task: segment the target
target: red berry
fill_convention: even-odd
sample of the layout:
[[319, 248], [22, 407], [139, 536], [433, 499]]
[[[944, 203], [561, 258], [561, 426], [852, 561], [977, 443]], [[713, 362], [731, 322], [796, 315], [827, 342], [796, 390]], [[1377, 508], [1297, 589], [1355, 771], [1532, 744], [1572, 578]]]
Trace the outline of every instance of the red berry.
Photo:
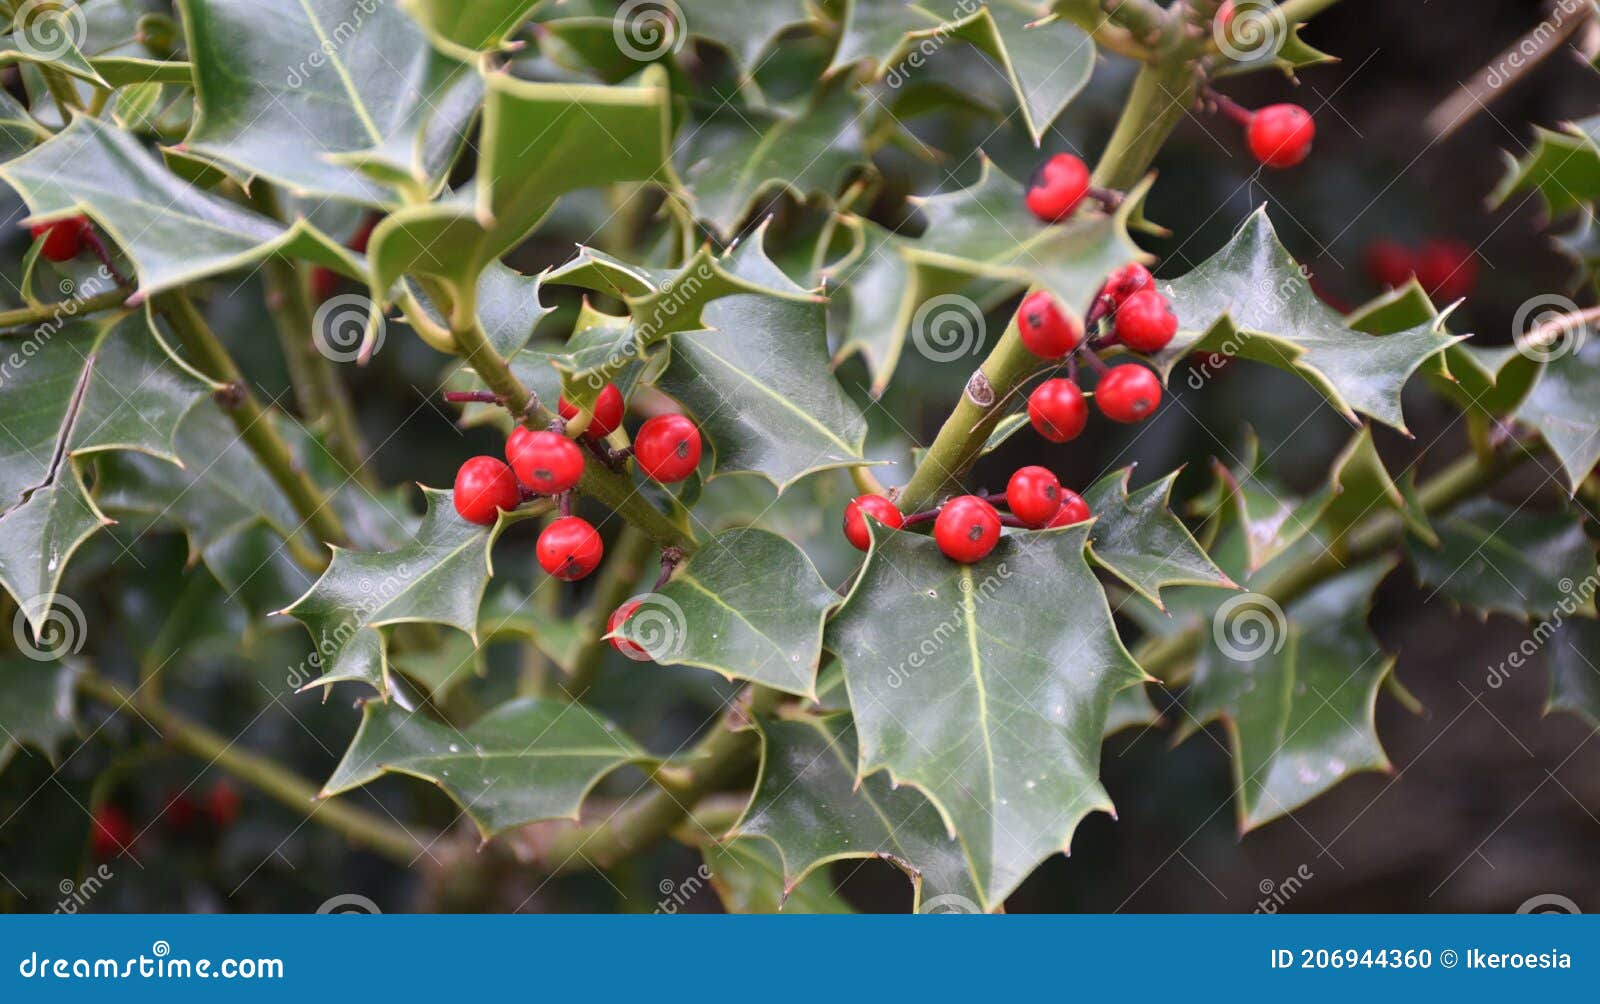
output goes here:
[[1119, 307], [1134, 294], [1154, 287], [1154, 277], [1145, 265], [1135, 262], [1131, 262], [1111, 272], [1105, 283], [1105, 293], [1112, 298], [1114, 307]]
[[1057, 511], [1046, 525], [1051, 528], [1070, 525], [1088, 520], [1091, 516], [1090, 510], [1086, 503], [1078, 494], [1066, 489], [1061, 490], [1061, 503]]
[[585, 463], [583, 452], [573, 441], [557, 433], [547, 430], [535, 431], [519, 426], [506, 441], [506, 456], [519, 481], [534, 492], [545, 495], [555, 495], [570, 490], [582, 479]]
[[844, 518], [844, 532], [849, 542], [859, 550], [866, 551], [870, 544], [868, 528], [865, 523], [865, 517], [870, 517], [890, 529], [900, 529], [904, 522], [903, 514], [893, 502], [882, 496], [874, 494], [865, 494], [856, 498], [846, 506]]
[[1255, 158], [1265, 166], [1276, 168], [1292, 167], [1304, 161], [1310, 153], [1315, 134], [1315, 126], [1311, 115], [1302, 107], [1292, 104], [1275, 104], [1260, 109], [1253, 114], [1247, 127], [1247, 142]]
[[935, 520], [934, 535], [938, 547], [947, 558], [963, 563], [973, 563], [986, 557], [996, 546], [1001, 534], [1001, 520], [993, 506], [979, 497], [967, 495], [955, 498], [946, 503]]
[[646, 420], [635, 439], [634, 456], [644, 473], [658, 482], [672, 483], [684, 480], [694, 472], [701, 457], [702, 443], [699, 431], [689, 419], [682, 415], [663, 415]]
[[175, 831], [185, 831], [193, 825], [198, 811], [194, 801], [185, 792], [173, 790], [168, 792], [162, 812], [162, 820], [166, 826]]
[[1088, 420], [1088, 409], [1084, 395], [1074, 381], [1062, 378], [1053, 378], [1046, 381], [1033, 391], [1028, 400], [1028, 412], [1031, 423], [1037, 432], [1052, 442], [1063, 443], [1076, 438], [1083, 430]]
[[[624, 399], [615, 384], [608, 383], [599, 394], [592, 410], [592, 419], [584, 434], [598, 439], [606, 437], [621, 424], [624, 412]], [[562, 419], [569, 421], [577, 416], [579, 410], [569, 403], [564, 396], [558, 399], [558, 411]]]
[[218, 781], [207, 793], [205, 804], [206, 812], [214, 826], [220, 830], [229, 828], [238, 817], [242, 799], [238, 790], [230, 781]]
[[1224, 0], [1216, 14], [1216, 23], [1224, 33], [1229, 32], [1237, 11], [1234, 0]]
[[587, 577], [599, 564], [603, 556], [603, 542], [595, 528], [582, 518], [569, 516], [558, 519], [545, 528], [536, 542], [536, 554], [541, 567], [549, 574], [565, 581], [575, 581]]
[[1436, 301], [1450, 302], [1468, 295], [1476, 284], [1478, 266], [1471, 245], [1456, 240], [1436, 240], [1427, 242], [1419, 252], [1416, 264], [1417, 277], [1421, 284]]
[[509, 467], [492, 457], [481, 456], [470, 459], [461, 466], [455, 480], [453, 498], [458, 515], [469, 522], [481, 525], [492, 525], [497, 517], [497, 510], [511, 510], [521, 503], [521, 494], [516, 477]]
[[90, 226], [86, 217], [80, 215], [45, 223], [32, 225], [29, 230], [34, 240], [44, 239], [40, 254], [49, 261], [60, 263], [75, 259], [83, 249], [84, 237]]
[[1136, 423], [1148, 417], [1159, 407], [1161, 396], [1161, 385], [1155, 374], [1143, 366], [1128, 364], [1111, 368], [1101, 379], [1096, 389], [1095, 400], [1101, 412], [1114, 421], [1122, 423]]
[[1386, 288], [1395, 288], [1405, 285], [1415, 273], [1416, 269], [1411, 252], [1401, 244], [1387, 240], [1376, 240], [1368, 247], [1365, 257], [1367, 271], [1375, 283]]
[[124, 811], [114, 805], [104, 804], [95, 809], [92, 818], [90, 841], [91, 852], [96, 859], [107, 859], [132, 848], [135, 838], [135, 832], [132, 822]]
[[1029, 184], [1026, 200], [1029, 209], [1043, 222], [1058, 222], [1072, 213], [1087, 194], [1090, 184], [1090, 173], [1083, 160], [1071, 154], [1059, 153], [1047, 160], [1035, 173]]
[[1158, 352], [1169, 344], [1177, 331], [1178, 318], [1165, 298], [1152, 288], [1133, 293], [1117, 310], [1115, 321], [1115, 332], [1122, 344], [1135, 351], [1148, 354]]
[[309, 283], [310, 294], [314, 302], [319, 304], [333, 296], [337, 289], [338, 275], [330, 269], [320, 266], [316, 266], [311, 271]]
[[382, 218], [381, 214], [375, 213], [368, 213], [362, 221], [347, 243], [349, 249], [359, 254], [366, 254], [370, 241], [371, 235]]
[[1022, 343], [1033, 354], [1046, 359], [1060, 359], [1077, 347], [1083, 336], [1083, 328], [1076, 318], [1063, 311], [1055, 297], [1046, 291], [1037, 291], [1024, 298], [1018, 312], [1018, 325]]
[[[640, 599], [629, 599], [614, 610], [608, 619], [607, 633], [614, 636], [624, 623], [638, 609], [642, 602]], [[611, 637], [609, 641], [613, 648], [633, 661], [652, 661], [648, 652], [634, 642], [621, 637]]]
[[1006, 496], [1008, 507], [1015, 516], [1029, 526], [1042, 527], [1056, 514], [1061, 505], [1061, 487], [1056, 476], [1046, 468], [1038, 466], [1026, 466], [1015, 471], [1008, 482]]

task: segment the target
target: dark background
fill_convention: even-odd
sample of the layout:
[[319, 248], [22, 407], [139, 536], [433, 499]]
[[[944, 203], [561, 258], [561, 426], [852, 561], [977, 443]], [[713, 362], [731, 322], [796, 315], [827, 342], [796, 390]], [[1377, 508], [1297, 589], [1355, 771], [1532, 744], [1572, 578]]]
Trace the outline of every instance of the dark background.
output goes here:
[[[1355, 777], [1308, 806], [1241, 839], [1234, 827], [1226, 736], [1215, 727], [1173, 749], [1167, 729], [1126, 732], [1108, 741], [1103, 769], [1120, 817], [1090, 816], [1075, 838], [1073, 858], [1051, 858], [1008, 902], [1010, 911], [1252, 911], [1261, 902], [1289, 911], [1510, 911], [1534, 895], [1555, 893], [1600, 910], [1600, 745], [1579, 718], [1540, 715], [1547, 683], [1540, 663], [1491, 688], [1487, 672], [1526, 634], [1527, 626], [1499, 616], [1485, 622], [1423, 597], [1403, 564], [1379, 590], [1371, 625], [1386, 647], [1399, 655], [1398, 676], [1428, 709], [1417, 717], [1381, 696], [1377, 721], [1396, 772]], [[1255, 175], [1230, 122], [1202, 116], [1184, 124], [1163, 155], [1148, 212], [1175, 236], [1145, 244], [1163, 259], [1157, 275], [1181, 274], [1215, 250], [1253, 207], [1266, 202], [1281, 236], [1330, 296], [1357, 305], [1379, 292], [1361, 266], [1372, 239], [1460, 238], [1476, 249], [1481, 279], [1453, 328], [1504, 345], [1518, 304], [1540, 293], [1573, 293], [1574, 266], [1553, 252], [1537, 197], [1519, 196], [1496, 210], [1486, 200], [1537, 124], [1548, 126], [1600, 110], [1600, 78], [1569, 50], [1561, 52], [1448, 139], [1433, 144], [1420, 126], [1429, 111], [1543, 15], [1538, 3], [1348, 0], [1316, 20], [1304, 37], [1343, 62], [1305, 72], [1298, 87], [1272, 74], [1223, 85], [1249, 106], [1294, 99], [1315, 111], [1319, 132], [1313, 159], [1294, 171]], [[342, 891], [367, 895], [383, 909], [655, 910], [661, 878], [693, 875], [695, 852], [667, 846], [608, 876], [579, 875], [553, 880], [452, 865], [485, 862], [469, 836], [455, 831], [415, 872], [402, 872], [246, 791], [243, 823], [221, 834], [172, 835], [153, 821], [167, 792], [194, 779], [195, 764], [163, 747], [141, 723], [111, 719], [55, 778], [43, 757], [21, 753], [0, 778], [0, 907], [51, 911], [59, 884], [85, 874], [83, 803], [108, 787], [148, 833], [85, 910], [308, 911]], [[1350, 430], [1301, 382], [1239, 362], [1139, 435], [1072, 444], [1041, 459], [1038, 441], [1021, 437], [977, 471], [975, 483], [993, 483], [1021, 462], [1047, 462], [1078, 486], [1134, 460], [1148, 473], [1190, 463], [1179, 493], [1200, 491], [1208, 458], [1237, 449], [1248, 424], [1273, 456], [1272, 472], [1301, 490], [1313, 487]], [[247, 664], [234, 652], [201, 653], [167, 684], [169, 695], [248, 747], [283, 752], [306, 777], [325, 777], [356, 724], [347, 692], [263, 701], [260, 680], [276, 680], [300, 658], [304, 634], [293, 627], [256, 642]], [[400, 345], [353, 379], [385, 482], [446, 483], [467, 449], [494, 450], [492, 435], [456, 430], [444, 413], [420, 405], [438, 361], [422, 349]], [[1406, 405], [1414, 441], [1380, 430], [1379, 443], [1392, 468], [1432, 470], [1465, 448], [1453, 411], [1417, 387]], [[920, 369], [910, 353], [885, 406], [927, 441], [958, 391], [960, 374]], [[1105, 62], [1052, 141], [1094, 154], [1114, 120], [1129, 68]], [[624, 677], [611, 676], [599, 700], [635, 727], [692, 726], [705, 716], [692, 701], [655, 706]], [[905, 880], [886, 865], [847, 863], [835, 871], [860, 910], [904, 910], [911, 900]], [[452, 819], [444, 799], [418, 783], [383, 782], [375, 795], [400, 818]], [[172, 536], [147, 548], [141, 574], [156, 596], [183, 582], [183, 542]], [[123, 623], [129, 650], [138, 650], [142, 599], [137, 590], [99, 596], [101, 619]], [[1012, 136], [995, 137], [984, 148], [1018, 177], [1036, 156]], [[567, 255], [582, 223], [513, 263], [528, 272]], [[264, 323], [254, 285], [227, 289], [240, 330]], [[275, 365], [266, 336], [255, 368], [270, 391]], [[106, 545], [78, 562], [116, 566], [117, 549]], [[1532, 474], [1507, 495], [1555, 489]], [[708, 888], [677, 909], [717, 909]], [[847, 386], [865, 382], [857, 362], [840, 368]]]

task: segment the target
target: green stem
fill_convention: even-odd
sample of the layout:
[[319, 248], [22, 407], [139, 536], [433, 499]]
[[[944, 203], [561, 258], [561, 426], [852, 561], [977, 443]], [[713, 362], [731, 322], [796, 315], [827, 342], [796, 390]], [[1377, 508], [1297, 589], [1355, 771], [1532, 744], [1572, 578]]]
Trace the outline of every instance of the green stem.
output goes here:
[[[612, 471], [600, 463], [587, 463], [579, 491], [603, 504], [658, 543], [691, 551], [698, 545], [692, 534], [651, 505], [626, 476]], [[502, 398], [508, 410], [530, 428], [545, 429], [555, 417], [534, 399], [492, 345], [475, 319], [458, 317], [452, 327], [462, 358], [492, 390]], [[455, 312], [471, 318], [475, 311], [458, 306]]]
[[89, 314], [122, 306], [128, 296], [128, 290], [115, 289], [81, 300], [70, 300], [4, 311], [0, 311], [0, 329], [4, 329], [4, 336], [31, 334], [27, 329], [39, 324], [55, 322], [85, 314]]
[[430, 846], [427, 838], [399, 825], [349, 805], [329, 799], [318, 799], [318, 787], [268, 759], [241, 749], [201, 724], [192, 722], [154, 699], [130, 693], [91, 671], [78, 676], [78, 687], [85, 693], [112, 706], [117, 712], [128, 707], [163, 733], [174, 745], [220, 768], [311, 820], [339, 832], [356, 844], [364, 845], [407, 868]]
[[232, 357], [185, 294], [172, 292], [158, 295], [155, 302], [195, 364], [207, 376], [227, 386], [218, 394], [242, 439], [284, 493], [311, 531], [324, 542], [343, 545], [348, 539], [341, 521], [305, 472], [299, 468], [292, 451], [249, 388]]
[[572, 672], [565, 689], [571, 700], [582, 701], [598, 673], [610, 644], [604, 638], [611, 613], [631, 596], [646, 562], [656, 552], [654, 542], [640, 531], [630, 526], [624, 529], [611, 550], [611, 554], [598, 580], [590, 605]]

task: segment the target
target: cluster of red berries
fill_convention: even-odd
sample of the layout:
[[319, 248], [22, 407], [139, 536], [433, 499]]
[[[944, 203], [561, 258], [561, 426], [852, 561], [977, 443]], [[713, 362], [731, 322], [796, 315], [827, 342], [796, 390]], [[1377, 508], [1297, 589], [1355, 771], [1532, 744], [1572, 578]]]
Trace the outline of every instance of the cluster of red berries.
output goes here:
[[42, 240], [41, 255], [51, 262], [62, 263], [72, 260], [81, 254], [92, 231], [92, 225], [86, 216], [80, 215], [30, 226], [30, 235], [35, 242]]
[[[935, 543], [946, 557], [962, 563], [973, 563], [986, 557], [998, 543], [1003, 525], [1036, 530], [1059, 527], [1086, 521], [1092, 514], [1080, 495], [1061, 486], [1057, 477], [1045, 467], [1029, 466], [1018, 469], [1009, 480], [1006, 492], [999, 495], [966, 495], [953, 498], [933, 512], [906, 517], [891, 499], [877, 494], [864, 494], [851, 501], [845, 509], [843, 525], [845, 536], [854, 547], [866, 551], [871, 541], [865, 520], [870, 518], [892, 531], [932, 518]], [[995, 506], [1004, 504], [1010, 511], [1010, 518], [1001, 515]]]
[[[230, 828], [238, 818], [243, 798], [231, 781], [223, 780], [211, 785], [198, 804], [184, 792], [168, 793], [160, 818], [167, 828], [176, 833], [190, 832], [201, 819], [219, 832]], [[127, 811], [115, 804], [105, 802], [93, 811], [90, 838], [90, 852], [97, 859], [106, 860], [133, 849], [138, 837], [138, 830]]]
[[1366, 268], [1373, 281], [1384, 288], [1396, 288], [1404, 285], [1415, 277], [1432, 298], [1441, 302], [1452, 302], [1468, 295], [1476, 284], [1478, 272], [1474, 249], [1464, 242], [1450, 239], [1428, 240], [1415, 250], [1390, 240], [1375, 240], [1366, 251]]
[[[454, 485], [454, 505], [461, 518], [478, 525], [493, 525], [500, 510], [509, 511], [536, 497], [568, 497], [582, 478], [587, 463], [582, 447], [561, 432], [518, 427], [506, 441], [506, 464], [491, 456], [472, 457], [459, 468]], [[702, 443], [698, 428], [685, 416], [674, 414], [652, 417], [641, 426], [630, 452], [642, 472], [660, 483], [675, 483], [690, 477], [701, 459]], [[543, 570], [557, 578], [574, 582], [591, 574], [603, 558], [603, 544], [597, 530], [584, 519], [568, 514], [548, 524], [537, 540], [536, 555]], [[609, 383], [598, 397], [585, 438], [594, 445], [621, 425], [626, 404], [617, 388]], [[572, 420], [579, 411], [562, 398], [558, 409], [563, 419]]]

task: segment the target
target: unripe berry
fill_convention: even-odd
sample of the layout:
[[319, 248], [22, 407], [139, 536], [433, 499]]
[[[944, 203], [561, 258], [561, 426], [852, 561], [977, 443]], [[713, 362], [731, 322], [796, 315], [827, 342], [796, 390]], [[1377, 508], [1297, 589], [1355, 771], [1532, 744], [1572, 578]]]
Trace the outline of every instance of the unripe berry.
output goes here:
[[614, 610], [608, 619], [607, 626], [607, 633], [614, 636], [608, 639], [614, 649], [633, 661], [652, 661], [648, 651], [626, 638], [615, 636], [624, 623], [643, 604], [641, 599], [629, 599]]
[[1169, 344], [1177, 331], [1178, 318], [1165, 298], [1153, 288], [1133, 293], [1118, 309], [1115, 318], [1115, 332], [1119, 341], [1133, 351], [1149, 354], [1158, 352]]
[[1047, 160], [1035, 173], [1029, 184], [1026, 199], [1028, 207], [1040, 220], [1051, 223], [1060, 221], [1071, 214], [1083, 200], [1090, 186], [1090, 173], [1083, 160], [1071, 154], [1059, 153]]
[[603, 541], [593, 526], [581, 518], [568, 516], [558, 519], [543, 530], [536, 543], [536, 556], [542, 568], [550, 575], [566, 581], [575, 581], [587, 577], [600, 563], [603, 556]]
[[91, 225], [86, 217], [80, 215], [45, 223], [32, 225], [29, 232], [34, 240], [44, 239], [40, 254], [49, 261], [63, 263], [77, 257], [83, 249], [84, 238]]
[[1300, 164], [1309, 155], [1315, 135], [1315, 126], [1311, 115], [1301, 106], [1286, 103], [1271, 105], [1260, 109], [1253, 114], [1247, 127], [1247, 142], [1255, 158], [1266, 167], [1287, 168]]
[[1416, 272], [1416, 266], [1410, 251], [1399, 243], [1387, 240], [1376, 240], [1368, 248], [1365, 255], [1365, 262], [1368, 273], [1375, 283], [1386, 288], [1397, 288], [1406, 284]]
[[[608, 383], [598, 396], [592, 410], [592, 419], [584, 434], [598, 439], [605, 437], [621, 425], [625, 408], [624, 399], [615, 384]], [[558, 399], [558, 411], [562, 419], [570, 421], [578, 415], [577, 407], [569, 403], [564, 396]]]
[[1033, 354], [1045, 359], [1058, 359], [1068, 354], [1080, 344], [1084, 333], [1081, 323], [1062, 309], [1054, 296], [1042, 290], [1031, 294], [1024, 299], [1018, 311], [1018, 326], [1022, 344]]
[[844, 516], [843, 528], [846, 537], [853, 546], [862, 551], [868, 550], [870, 543], [869, 532], [864, 519], [870, 517], [891, 530], [900, 529], [904, 523], [903, 514], [893, 502], [882, 496], [874, 494], [864, 494], [856, 498], [847, 505]]
[[521, 483], [534, 492], [545, 495], [559, 494], [575, 487], [582, 478], [585, 462], [582, 450], [572, 441], [557, 433], [546, 430], [534, 431], [520, 426], [509, 437], [506, 446], [506, 456]]
[[978, 497], [969, 495], [955, 498], [946, 503], [935, 520], [934, 535], [937, 546], [946, 557], [959, 562], [968, 564], [979, 561], [992, 552], [1000, 537], [1002, 524], [999, 515], [992, 505]]
[[686, 416], [674, 414], [654, 417], [644, 423], [635, 439], [634, 454], [640, 468], [646, 475], [659, 482], [672, 483], [684, 480], [694, 472], [701, 458], [702, 444], [700, 432]]
[[1114, 307], [1120, 307], [1128, 298], [1141, 291], [1154, 288], [1154, 278], [1148, 268], [1137, 262], [1131, 262], [1111, 272], [1105, 283], [1105, 293], [1112, 299]]
[[1091, 512], [1085, 501], [1076, 493], [1066, 489], [1061, 490], [1061, 503], [1057, 512], [1046, 524], [1050, 528], [1070, 525], [1088, 520], [1091, 516]]
[[1115, 366], [1102, 377], [1095, 391], [1095, 400], [1102, 413], [1112, 420], [1121, 423], [1137, 423], [1153, 414], [1161, 401], [1161, 385], [1155, 374], [1145, 367], [1133, 364]]
[[1063, 443], [1074, 439], [1083, 431], [1088, 419], [1087, 403], [1081, 390], [1073, 381], [1062, 378], [1053, 378], [1042, 383], [1031, 394], [1028, 401], [1028, 414], [1032, 425], [1039, 434], [1052, 442]]
[[1056, 476], [1046, 468], [1039, 466], [1026, 466], [1015, 471], [1008, 482], [1006, 496], [1007, 504], [1013, 514], [1024, 523], [1035, 528], [1045, 526], [1061, 507], [1061, 486]]
[[516, 479], [510, 468], [493, 457], [479, 456], [466, 461], [458, 471], [454, 486], [453, 499], [456, 510], [461, 517], [469, 522], [481, 525], [492, 525], [497, 517], [497, 510], [513, 510], [521, 503], [521, 492]]

